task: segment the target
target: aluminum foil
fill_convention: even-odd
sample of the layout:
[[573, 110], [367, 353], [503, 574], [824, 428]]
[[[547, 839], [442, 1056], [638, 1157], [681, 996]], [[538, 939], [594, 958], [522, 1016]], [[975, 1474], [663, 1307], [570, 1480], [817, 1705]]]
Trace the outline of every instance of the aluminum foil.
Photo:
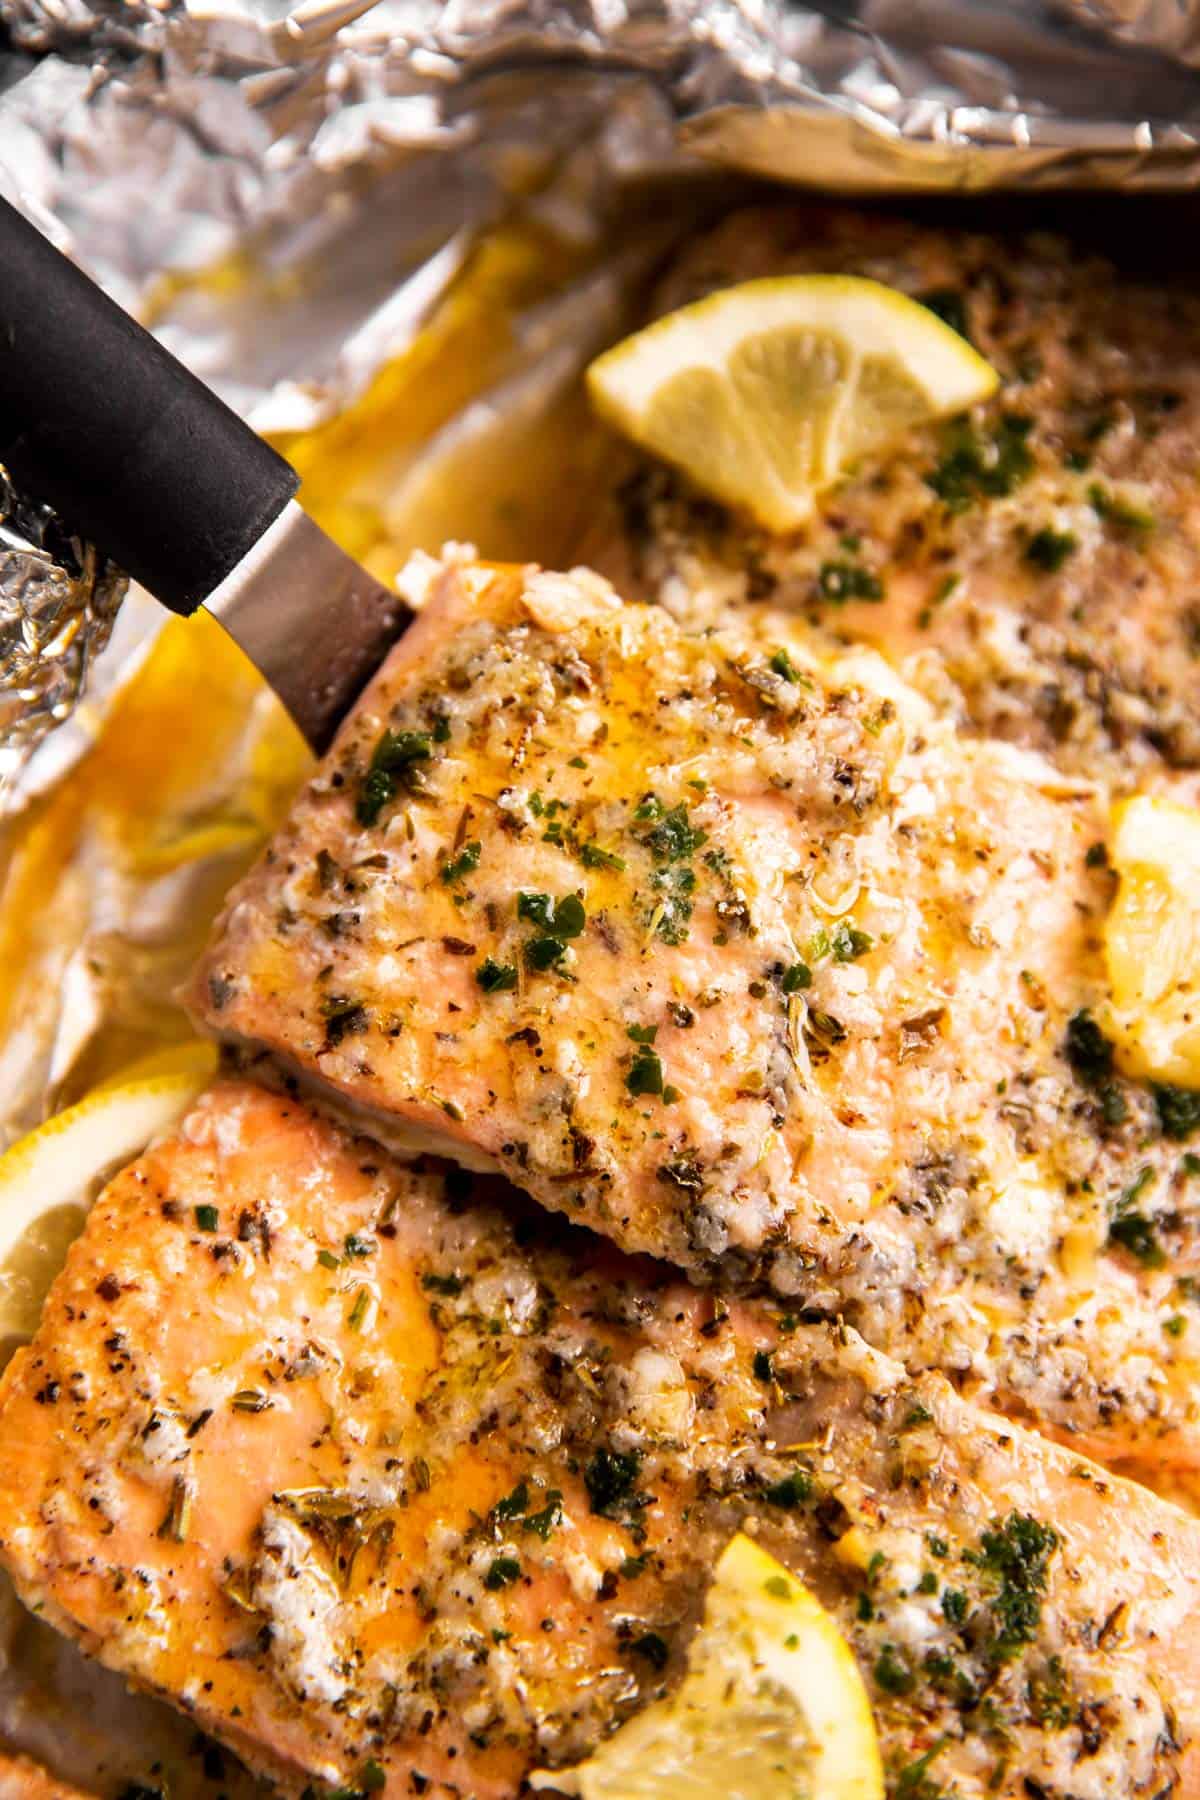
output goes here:
[[85, 681], [90, 661], [104, 649], [127, 584], [117, 570], [69, 529], [48, 507], [16, 492], [0, 466], [0, 792], [34, 746], [72, 711]]

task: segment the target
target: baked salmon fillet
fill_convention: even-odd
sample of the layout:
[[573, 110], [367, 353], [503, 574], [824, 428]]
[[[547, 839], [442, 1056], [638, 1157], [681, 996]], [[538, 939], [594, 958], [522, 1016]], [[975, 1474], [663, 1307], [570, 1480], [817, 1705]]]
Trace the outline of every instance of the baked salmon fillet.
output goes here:
[[768, 1300], [725, 1304], [531, 1207], [501, 1185], [399, 1163], [286, 1098], [233, 1079], [211, 1089], [176, 1131], [108, 1185], [51, 1293], [38, 1334], [0, 1383], [0, 1551], [27, 1603], [133, 1681], [161, 1692], [290, 1790], [312, 1781], [395, 1795], [511, 1797], [531, 1768], [568, 1765], [677, 1678], [714, 1559], [735, 1529], [750, 1530], [820, 1596], [849, 1640], [873, 1702], [894, 1795], [911, 1795], [923, 1772], [939, 1792], [1081, 1800], [1191, 1792], [1187, 1747], [1200, 1723], [1200, 1525], [1148, 1493], [963, 1401], [937, 1376], [914, 1381], [845, 1327], [810, 1326]]
[[787, 616], [760, 612], [724, 632], [683, 632], [660, 607], [623, 606], [599, 579], [450, 562], [427, 570], [429, 604], [383, 668], [257, 869], [233, 892], [192, 990], [200, 1021], [396, 1149], [433, 1148], [469, 1166], [502, 1171], [546, 1206], [727, 1289], [770, 1286], [813, 1315], [843, 1318], [913, 1369], [933, 1368], [1099, 1453], [1161, 1472], [1197, 1459], [1194, 1161], [1163, 1125], [1149, 1090], [1116, 1081], [1088, 1009], [1104, 990], [1098, 934], [1112, 882], [1094, 854], [1105, 827], [1093, 793], [1007, 746], [967, 744], [868, 652], [820, 664], [790, 637]]
[[993, 363], [1004, 380], [996, 399], [966, 419], [915, 433], [891, 455], [869, 460], [820, 502], [813, 523], [794, 536], [774, 537], [701, 498], [663, 466], [630, 459], [579, 555], [612, 577], [625, 593], [655, 598], [692, 623], [722, 622], [733, 607], [766, 599], [788, 606], [834, 638], [875, 643], [913, 679], [983, 733], [1037, 746], [1070, 770], [1125, 788], [1154, 783], [1195, 798], [1200, 760], [1200, 499], [1194, 474], [1200, 451], [1200, 299], [1193, 282], [1133, 276], [1050, 235], [986, 235], [799, 202], [738, 212], [688, 249], [663, 283], [654, 310], [662, 313], [736, 282], [769, 275], [831, 271], [876, 279], [931, 304]]

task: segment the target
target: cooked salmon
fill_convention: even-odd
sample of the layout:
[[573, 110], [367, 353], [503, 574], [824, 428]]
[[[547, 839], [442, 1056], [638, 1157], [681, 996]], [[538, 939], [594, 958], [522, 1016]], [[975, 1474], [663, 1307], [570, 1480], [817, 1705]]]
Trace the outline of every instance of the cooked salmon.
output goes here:
[[1098, 933], [1112, 888], [1103, 860], [1104, 817], [1090, 788], [1005, 745], [966, 743], [870, 652], [814, 659], [778, 613], [755, 612], [724, 631], [682, 631], [661, 607], [623, 606], [600, 580], [451, 562], [427, 575], [434, 596], [347, 724], [260, 865], [232, 895], [192, 992], [197, 1016], [234, 1046], [264, 1047], [278, 1071], [394, 1147], [432, 1147], [476, 1168], [502, 1171], [551, 1209], [728, 1289], [770, 1286], [810, 1314], [844, 1318], [911, 1369], [942, 1369], [962, 1385], [1115, 1461], [1155, 1471], [1197, 1465], [1196, 1162], [1179, 1141], [1180, 1110], [1117, 1077], [1092, 1011], [1104, 989]]
[[0, 1387], [0, 1549], [26, 1601], [122, 1674], [163, 1694], [291, 1790], [313, 1781], [375, 1792], [497, 1800], [514, 1794], [530, 1767], [570, 1764], [677, 1676], [717, 1551], [736, 1529], [749, 1529], [811, 1585], [841, 1624], [868, 1682], [895, 1795], [935, 1792], [1082, 1800], [1188, 1791], [1187, 1747], [1200, 1723], [1200, 1524], [1144, 1491], [963, 1401], [937, 1376], [913, 1380], [846, 1327], [809, 1325], [775, 1301], [719, 1301], [534, 1209], [500, 1185], [398, 1163], [287, 1098], [228, 1080], [104, 1191], [51, 1294], [35, 1343], [17, 1354]]
[[837, 272], [877, 279], [927, 302], [968, 336], [1004, 377], [999, 396], [968, 419], [914, 433], [894, 454], [870, 460], [821, 501], [813, 524], [794, 536], [774, 537], [708, 503], [663, 467], [631, 459], [581, 553], [628, 592], [654, 598], [691, 623], [723, 622], [732, 608], [765, 600], [788, 606], [833, 639], [873, 642], [914, 680], [980, 732], [1044, 749], [1063, 768], [1125, 788], [1167, 785], [1188, 799], [1200, 791], [1200, 509], [1195, 473], [1200, 447], [1200, 298], [1193, 282], [1136, 277], [1046, 234], [1004, 237], [799, 202], [739, 212], [689, 247], [663, 285], [654, 310], [665, 311], [741, 280], [786, 273]]

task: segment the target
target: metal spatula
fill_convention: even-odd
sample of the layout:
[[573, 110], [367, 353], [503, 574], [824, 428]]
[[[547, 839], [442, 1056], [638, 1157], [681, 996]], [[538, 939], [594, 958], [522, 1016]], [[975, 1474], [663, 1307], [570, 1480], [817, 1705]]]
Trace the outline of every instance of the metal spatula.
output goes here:
[[203, 605], [222, 623], [267, 679], [315, 749], [321, 750], [409, 617], [403, 603], [341, 550], [294, 501], [300, 478], [286, 462], [7, 203], [0, 199], [0, 461], [20, 486], [45, 501], [170, 609], [185, 616]]

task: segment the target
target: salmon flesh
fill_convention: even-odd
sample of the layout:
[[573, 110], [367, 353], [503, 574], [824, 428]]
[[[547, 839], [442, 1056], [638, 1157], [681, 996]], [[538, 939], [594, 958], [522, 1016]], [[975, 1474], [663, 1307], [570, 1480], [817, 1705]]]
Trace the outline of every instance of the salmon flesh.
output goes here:
[[747, 1529], [812, 1587], [847, 1636], [870, 1692], [895, 1793], [927, 1776], [941, 1793], [1085, 1799], [1191, 1792], [1188, 1745], [1200, 1721], [1200, 1523], [1078, 1457], [962, 1400], [936, 1375], [913, 1379], [844, 1326], [811, 1325], [774, 1300], [720, 1301], [525, 1204], [503, 1185], [395, 1161], [287, 1098], [233, 1079], [203, 1095], [182, 1125], [108, 1185], [51, 1293], [36, 1341], [13, 1359], [0, 1388], [0, 1549], [25, 1601], [135, 1683], [158, 1690], [291, 1792], [313, 1781], [368, 1793], [503, 1800], [532, 1768], [569, 1765], [677, 1678], [714, 1560], [733, 1531]]

